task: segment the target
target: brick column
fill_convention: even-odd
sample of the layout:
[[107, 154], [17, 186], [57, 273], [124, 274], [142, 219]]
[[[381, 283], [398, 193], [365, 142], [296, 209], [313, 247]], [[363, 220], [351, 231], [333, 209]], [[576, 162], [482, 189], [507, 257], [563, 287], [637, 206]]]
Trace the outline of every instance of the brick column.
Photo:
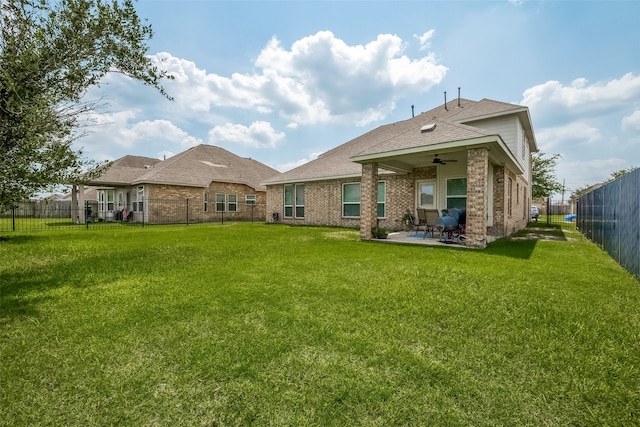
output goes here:
[[474, 148], [467, 151], [467, 204], [466, 227], [466, 245], [472, 247], [483, 248], [487, 245], [486, 237], [487, 231], [486, 220], [487, 216], [488, 176], [488, 148]]
[[378, 163], [367, 163], [362, 165], [361, 189], [360, 224], [360, 236], [362, 240], [370, 240], [372, 237], [371, 229], [377, 225], [377, 193], [378, 171]]
[[506, 228], [506, 205], [505, 207], [506, 193], [505, 189], [507, 177], [504, 166], [494, 166], [493, 171], [494, 181], [493, 183], [494, 187], [493, 204], [494, 202], [493, 219], [492, 235], [499, 237], [504, 237]]

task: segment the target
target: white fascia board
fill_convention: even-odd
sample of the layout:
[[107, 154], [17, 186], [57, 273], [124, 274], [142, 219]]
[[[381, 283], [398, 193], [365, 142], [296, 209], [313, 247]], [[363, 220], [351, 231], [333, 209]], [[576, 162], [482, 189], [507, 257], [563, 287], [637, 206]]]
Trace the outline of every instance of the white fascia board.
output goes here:
[[501, 138], [497, 141], [493, 141], [493, 143], [499, 145], [500, 149], [506, 156], [508, 160], [507, 162], [504, 162], [504, 164], [508, 164], [516, 169], [519, 174], [524, 174], [524, 170], [520, 164], [513, 156], [511, 152], [507, 147], [503, 140]]
[[308, 182], [314, 182], [332, 180], [342, 179], [361, 178], [361, 174], [346, 174], [344, 175], [340, 175], [326, 176], [306, 178], [288, 179], [284, 180], [272, 181], [265, 183], [261, 183], [261, 185], [266, 186], [288, 184], [298, 184]]

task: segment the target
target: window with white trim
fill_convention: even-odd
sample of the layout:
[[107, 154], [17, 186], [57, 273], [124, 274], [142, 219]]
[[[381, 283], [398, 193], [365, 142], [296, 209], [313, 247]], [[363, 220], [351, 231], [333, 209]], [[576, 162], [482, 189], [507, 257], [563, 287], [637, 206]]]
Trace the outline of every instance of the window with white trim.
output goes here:
[[[344, 183], [342, 191], [342, 217], [355, 218], [360, 217], [361, 201], [361, 183]], [[386, 182], [380, 181], [378, 184], [376, 214], [378, 218], [386, 218]]]
[[288, 184], [284, 186], [284, 217], [289, 218], [304, 218], [305, 198], [305, 190], [303, 184]]
[[467, 199], [467, 178], [451, 178], [446, 180], [446, 205], [447, 209], [451, 209], [455, 208], [460, 209], [466, 209]]
[[208, 212], [209, 197], [209, 193], [207, 192], [205, 192], [204, 195], [204, 212]]
[[380, 181], [378, 182], [377, 201], [377, 218], [386, 218], [386, 182]]
[[256, 195], [245, 195], [245, 204], [248, 205], [256, 205], [257, 199]]
[[228, 195], [227, 196], [227, 207], [228, 212], [237, 212], [238, 203], [237, 202], [237, 195], [235, 194], [230, 194]]
[[344, 183], [342, 187], [342, 217], [351, 217], [355, 218], [360, 217], [360, 213], [361, 191], [360, 183]]
[[144, 211], [144, 186], [138, 186], [133, 193], [132, 197], [133, 201], [133, 211], [140, 212]]
[[226, 199], [226, 195], [222, 193], [216, 193], [215, 206], [215, 211], [218, 212], [223, 212], [225, 211]]

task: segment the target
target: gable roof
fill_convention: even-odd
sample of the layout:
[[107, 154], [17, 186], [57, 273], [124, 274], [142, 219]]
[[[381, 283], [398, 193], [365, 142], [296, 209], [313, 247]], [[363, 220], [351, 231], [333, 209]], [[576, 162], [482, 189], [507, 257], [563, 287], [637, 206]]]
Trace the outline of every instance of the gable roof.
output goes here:
[[208, 187], [212, 181], [244, 184], [257, 190], [267, 190], [261, 183], [268, 178], [279, 175], [280, 172], [253, 159], [240, 157], [220, 147], [202, 144], [189, 149], [155, 165], [140, 176], [131, 181], [131, 185], [148, 184], [162, 184], [201, 187]]
[[154, 158], [139, 156], [126, 155], [126, 156], [113, 161], [104, 166], [100, 166], [103, 170], [102, 174], [96, 179], [91, 181], [91, 184], [96, 185], [113, 186], [130, 185], [133, 180], [146, 173], [148, 169], [162, 161]]
[[[479, 144], [495, 141], [505, 146], [499, 135], [471, 125], [475, 121], [511, 114], [515, 114], [519, 116], [529, 139], [535, 148], [535, 142], [527, 107], [485, 99], [475, 101], [461, 98], [456, 99], [406, 120], [380, 126], [350, 141], [324, 153], [314, 160], [266, 181], [267, 185], [271, 184], [353, 177], [359, 177], [362, 171], [360, 163], [374, 158], [381, 159], [386, 155], [395, 156], [402, 154], [420, 153], [436, 147]], [[421, 132], [422, 127], [434, 125], [430, 131]]]

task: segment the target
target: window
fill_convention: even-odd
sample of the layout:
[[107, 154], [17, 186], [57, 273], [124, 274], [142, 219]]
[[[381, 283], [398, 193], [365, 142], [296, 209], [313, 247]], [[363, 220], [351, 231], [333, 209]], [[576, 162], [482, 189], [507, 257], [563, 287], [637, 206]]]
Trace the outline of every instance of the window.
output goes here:
[[229, 194], [227, 197], [227, 205], [228, 209], [226, 209], [230, 212], [237, 212], [237, 205], [238, 207], [237, 200], [237, 195], [235, 194]]
[[107, 198], [107, 210], [109, 211], [113, 211], [115, 208], [115, 197], [114, 192], [113, 190], [109, 190], [106, 192]]
[[304, 218], [305, 195], [304, 186], [303, 184], [290, 184], [284, 186], [284, 216], [287, 218], [293, 218], [295, 213], [295, 218]]
[[216, 204], [216, 212], [224, 212], [225, 210], [226, 199], [226, 195], [221, 193], [217, 193], [215, 202]]
[[298, 218], [304, 218], [304, 206], [305, 202], [304, 185], [295, 185], [295, 216]]
[[245, 204], [248, 205], [255, 205], [256, 203], [256, 195], [245, 195]]
[[143, 210], [144, 190], [144, 186], [138, 186], [133, 195], [133, 210], [135, 211], [142, 212]]
[[378, 182], [377, 201], [377, 218], [385, 218], [386, 214], [386, 182]]
[[[360, 217], [361, 195], [361, 183], [345, 183], [343, 186], [343, 217]], [[386, 182], [382, 181], [378, 182], [377, 201], [377, 210], [376, 212], [377, 218], [385, 218], [386, 214]]]
[[508, 217], [512, 217], [512, 198], [513, 186], [513, 182], [511, 178], [508, 178], [507, 200], [507, 209]]
[[360, 217], [360, 183], [344, 183], [343, 186], [343, 209], [342, 211], [343, 217]]
[[447, 209], [457, 208], [458, 209], [466, 209], [467, 193], [467, 178], [455, 178], [453, 179], [447, 179], [446, 188], [446, 205]]
[[125, 193], [121, 191], [117, 193], [117, 204], [119, 209], [127, 207], [126, 198], [126, 193]]
[[98, 209], [100, 212], [113, 211], [115, 208], [115, 194], [114, 190], [98, 190]]
[[436, 197], [436, 184], [435, 180], [431, 180], [427, 181], [418, 181], [416, 186], [417, 192], [418, 207], [425, 209], [436, 209], [436, 203], [435, 205]]
[[204, 211], [207, 212], [208, 210], [209, 197], [209, 193], [207, 192], [205, 192], [204, 195]]

